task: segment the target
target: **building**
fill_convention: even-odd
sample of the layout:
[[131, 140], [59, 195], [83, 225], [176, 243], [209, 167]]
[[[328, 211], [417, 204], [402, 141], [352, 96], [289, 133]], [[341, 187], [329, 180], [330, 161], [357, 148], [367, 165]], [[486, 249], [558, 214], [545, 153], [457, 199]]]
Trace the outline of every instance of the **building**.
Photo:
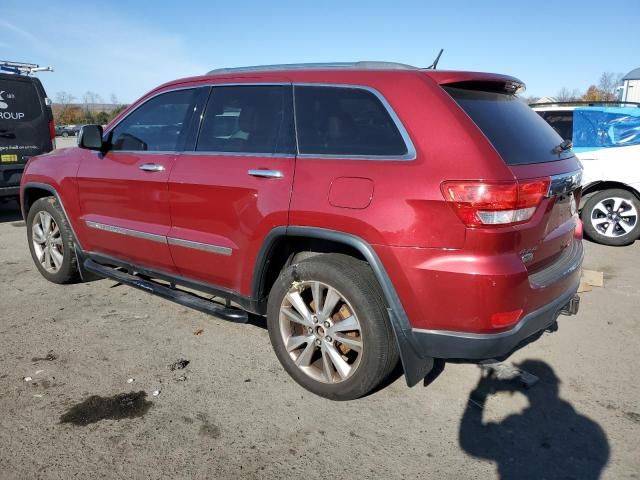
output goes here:
[[620, 100], [628, 102], [640, 102], [640, 68], [636, 68], [623, 77], [622, 82], [622, 86], [620, 90]]

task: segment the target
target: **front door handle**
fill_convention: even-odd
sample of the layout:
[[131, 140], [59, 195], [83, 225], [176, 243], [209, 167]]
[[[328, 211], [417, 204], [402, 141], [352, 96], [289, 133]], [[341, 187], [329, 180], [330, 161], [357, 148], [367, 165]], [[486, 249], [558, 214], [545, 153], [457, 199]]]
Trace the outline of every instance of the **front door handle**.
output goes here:
[[274, 178], [283, 178], [283, 174], [280, 170], [259, 169], [248, 169], [248, 175], [257, 177]]
[[163, 165], [146, 163], [147, 164], [141, 164], [139, 167], [140, 170], [151, 172], [161, 172], [165, 170], [165, 168]]

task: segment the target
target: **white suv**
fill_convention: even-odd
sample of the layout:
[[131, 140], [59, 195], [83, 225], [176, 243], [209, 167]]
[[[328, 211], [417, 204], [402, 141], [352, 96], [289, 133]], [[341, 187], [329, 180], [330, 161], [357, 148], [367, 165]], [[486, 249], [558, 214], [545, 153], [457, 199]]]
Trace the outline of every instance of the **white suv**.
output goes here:
[[640, 237], [640, 103], [588, 102], [562, 103], [532, 104], [532, 108], [554, 128], [564, 139], [573, 143], [573, 150], [583, 165], [583, 192], [580, 206], [585, 232], [592, 240], [607, 245], [624, 245], [632, 243]]

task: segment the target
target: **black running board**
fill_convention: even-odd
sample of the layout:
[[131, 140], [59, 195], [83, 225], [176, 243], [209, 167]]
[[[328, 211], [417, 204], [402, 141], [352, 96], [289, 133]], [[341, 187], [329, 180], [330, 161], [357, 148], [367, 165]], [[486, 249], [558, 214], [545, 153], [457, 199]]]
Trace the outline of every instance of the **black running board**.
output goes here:
[[83, 266], [86, 270], [99, 276], [111, 279], [123, 284], [139, 289], [193, 309], [216, 316], [224, 320], [240, 323], [248, 323], [248, 316], [247, 312], [240, 309], [224, 306], [185, 291], [169, 287], [148, 279], [139, 277], [125, 272], [116, 268], [102, 265], [90, 259], [86, 259]]

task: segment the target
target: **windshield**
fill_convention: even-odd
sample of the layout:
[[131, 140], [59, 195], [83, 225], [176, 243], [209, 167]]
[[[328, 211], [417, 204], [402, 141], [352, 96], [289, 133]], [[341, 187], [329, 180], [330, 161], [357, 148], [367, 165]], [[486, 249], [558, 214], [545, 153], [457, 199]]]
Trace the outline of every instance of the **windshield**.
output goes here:
[[481, 130], [508, 165], [539, 163], [559, 160], [573, 156], [571, 149], [555, 152], [553, 151], [564, 141], [551, 126], [516, 96], [510, 94], [475, 90], [451, 87], [443, 87]]

